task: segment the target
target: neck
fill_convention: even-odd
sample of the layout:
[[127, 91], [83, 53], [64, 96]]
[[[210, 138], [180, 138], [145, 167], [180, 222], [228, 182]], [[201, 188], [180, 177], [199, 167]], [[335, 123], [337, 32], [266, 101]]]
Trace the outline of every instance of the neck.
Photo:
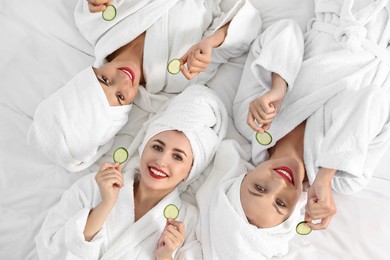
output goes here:
[[144, 185], [143, 185], [142, 181], [139, 181], [134, 183], [134, 193], [135, 215], [135, 219], [136, 221], [144, 215], [161, 201], [164, 197], [168, 195], [172, 190], [156, 190], [148, 188]]
[[[278, 141], [275, 145], [268, 150], [269, 151], [270, 159], [273, 159], [285, 157], [291, 157], [295, 159], [299, 162], [300, 166], [303, 170], [305, 172], [303, 155], [304, 143], [305, 122], [303, 122], [294, 129], [289, 133]], [[306, 175], [305, 173], [304, 179], [306, 179]]]

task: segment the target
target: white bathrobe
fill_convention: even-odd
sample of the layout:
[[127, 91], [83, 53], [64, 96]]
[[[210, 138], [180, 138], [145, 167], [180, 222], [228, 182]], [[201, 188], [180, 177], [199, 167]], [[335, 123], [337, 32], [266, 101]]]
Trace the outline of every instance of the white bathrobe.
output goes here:
[[207, 170], [208, 177], [196, 193], [196, 200], [200, 216], [200, 231], [197, 236], [201, 243], [203, 252], [203, 256], [205, 260], [224, 260], [237, 259], [253, 260], [268, 259], [275, 256], [284, 256], [288, 251], [288, 243], [295, 233], [295, 225], [304, 218], [301, 213], [302, 207], [306, 201], [304, 193], [291, 216], [286, 221], [272, 228], [259, 228], [249, 223], [241, 206], [240, 193], [241, 182], [246, 173], [254, 168], [251, 164], [247, 162], [250, 158], [250, 149], [244, 151], [235, 140], [224, 140], [219, 147], [213, 163]]
[[169, 94], [176, 94], [181, 92], [195, 81], [200, 84], [205, 82], [212, 77], [216, 70], [213, 66], [203, 75], [201, 80], [188, 81], [181, 73], [174, 75], [168, 74], [167, 65], [170, 60], [182, 57], [191, 46], [199, 42], [203, 37], [211, 34], [228, 22], [232, 21], [227, 36], [223, 45], [213, 51], [214, 61], [224, 62], [228, 59], [240, 56], [248, 50], [250, 44], [261, 29], [260, 15], [257, 9], [247, 0], [237, 0], [227, 13], [221, 12], [220, 1], [210, 0], [188, 0], [184, 1], [172, 0], [162, 0], [158, 1], [146, 0], [130, 0], [114, 1], [113, 3], [117, 10], [117, 15], [114, 20], [108, 22], [102, 19], [101, 13], [91, 14], [88, 9], [88, 3], [84, 0], [80, 0], [76, 6], [75, 15], [76, 24], [82, 34], [94, 47], [96, 59], [95, 66], [100, 66], [105, 63], [105, 58], [114, 51], [131, 41], [146, 30], [146, 34], [143, 61], [143, 72], [147, 83], [145, 88], [141, 87], [139, 95], [134, 102], [144, 110], [156, 113], [168, 98]]
[[[268, 146], [262, 146], [255, 143], [254, 136], [245, 125], [240, 131], [252, 140], [253, 148], [252, 158], [255, 162], [268, 156], [266, 149], [307, 118], [304, 145], [304, 155], [306, 168], [310, 183], [314, 181], [319, 166], [338, 170], [332, 180], [332, 187], [335, 191], [348, 194], [361, 190], [369, 181], [377, 163], [390, 144], [389, 108], [390, 104], [389, 84], [390, 58], [388, 47], [390, 36], [389, 12], [390, 8], [388, 1], [380, 1], [366, 0], [362, 1], [344, 0], [325, 1], [320, 0], [316, 2], [316, 18], [308, 24], [308, 31], [305, 37], [305, 54], [301, 69], [293, 86], [290, 85], [281, 110], [273, 122], [269, 131], [273, 137], [273, 142]], [[263, 66], [262, 53], [249, 60], [246, 74], [249, 81], [255, 80], [251, 73], [259, 73], [270, 74], [272, 67]], [[258, 96], [245, 96], [244, 86], [240, 86], [237, 115], [237, 124], [244, 124], [243, 117], [247, 112], [249, 101]], [[258, 93], [264, 93], [267, 87], [260, 83]], [[251, 63], [260, 64], [255, 70], [251, 72], [249, 67]], [[276, 51], [273, 55], [278, 56]]]
[[[166, 220], [163, 214], [163, 210], [170, 202], [178, 207], [180, 212], [177, 219], [184, 222], [186, 233], [184, 245], [176, 251], [174, 259], [201, 259], [201, 247], [195, 236], [195, 231], [198, 225], [198, 213], [195, 207], [181, 200], [177, 188], [169, 194], [139, 220], [134, 223], [134, 200], [133, 193], [134, 167], [132, 171], [124, 172], [125, 186], [120, 190], [118, 200], [101, 229], [90, 242], [85, 242], [83, 233], [89, 212], [101, 201], [100, 191], [95, 180], [95, 174], [90, 174], [82, 178], [63, 194], [61, 201], [50, 210], [39, 233], [35, 238], [38, 254], [41, 259], [138, 259], [142, 260], [149, 259], [155, 259], [155, 252], [158, 241], [166, 224]], [[135, 157], [131, 161], [135, 163], [140, 160]]]

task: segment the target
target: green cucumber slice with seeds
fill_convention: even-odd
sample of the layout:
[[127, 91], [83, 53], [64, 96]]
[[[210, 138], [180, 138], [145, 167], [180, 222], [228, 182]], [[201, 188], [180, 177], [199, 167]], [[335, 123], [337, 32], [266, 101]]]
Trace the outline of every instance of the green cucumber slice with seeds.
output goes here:
[[257, 132], [256, 135], [256, 139], [258, 143], [265, 146], [265, 145], [269, 145], [272, 141], [272, 136], [266, 131], [262, 132]]
[[168, 65], [167, 69], [169, 73], [173, 75], [178, 74], [181, 70], [180, 65], [181, 67], [181, 60], [179, 59], [172, 59], [168, 64]]
[[178, 217], [179, 213], [179, 209], [173, 204], [168, 204], [170, 205], [167, 205], [164, 209], [163, 213], [165, 218], [168, 219], [176, 219]]
[[113, 158], [115, 163], [119, 163], [121, 164], [125, 162], [128, 158], [128, 151], [123, 147], [119, 147], [114, 151]]
[[296, 232], [301, 235], [307, 235], [311, 233], [312, 229], [306, 224], [308, 222], [306, 221], [302, 221], [298, 223], [296, 227]]
[[108, 5], [104, 11], [102, 12], [102, 16], [105, 21], [111, 21], [115, 18], [117, 13], [116, 8], [112, 5]]

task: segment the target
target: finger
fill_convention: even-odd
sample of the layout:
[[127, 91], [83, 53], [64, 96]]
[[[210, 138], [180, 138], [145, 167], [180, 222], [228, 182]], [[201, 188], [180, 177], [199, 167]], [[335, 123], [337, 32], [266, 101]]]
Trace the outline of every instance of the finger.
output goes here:
[[88, 3], [90, 4], [88, 4], [89, 10], [91, 13], [101, 12], [105, 10], [106, 9], [106, 5], [96, 5]]
[[104, 162], [100, 168], [100, 171], [103, 171], [109, 168], [116, 168], [117, 164], [118, 163], [112, 163]]
[[109, 4], [109, 1], [105, 0], [88, 0], [89, 5], [90, 4], [97, 5], [105, 5]]
[[178, 59], [180, 60], [182, 65], [186, 64], [188, 60], [189, 56], [189, 52], [185, 53], [181, 58]]
[[250, 112], [248, 112], [247, 121], [248, 126], [253, 129], [253, 130], [257, 132], [262, 130], [262, 128], [256, 123], [252, 113]]
[[304, 220], [309, 223], [312, 221], [312, 217], [310, 216], [308, 212], [305, 212], [305, 215]]
[[187, 63], [188, 70], [192, 73], [199, 73], [205, 71], [205, 69], [208, 67], [202, 66], [196, 66], [192, 64]]
[[186, 233], [185, 232], [185, 226], [183, 222], [181, 221], [172, 220], [168, 220], [168, 223], [173, 226], [182, 234]]
[[332, 218], [332, 216], [327, 216], [329, 217], [323, 218], [322, 217], [321, 222], [317, 223], [307, 223], [308, 226], [314, 230], [323, 230], [327, 228]]
[[124, 180], [123, 175], [116, 171], [114, 172], [108, 172], [102, 175], [99, 179], [100, 182], [108, 182], [112, 184], [115, 184], [120, 187], [123, 187]]
[[193, 79], [193, 78], [200, 73], [197, 72], [193, 73], [188, 70], [187, 69], [182, 63], [181, 67], [181, 71], [184, 76], [189, 80]]
[[259, 102], [262, 109], [266, 114], [275, 113], [276, 111], [275, 106], [269, 101], [261, 100], [261, 102]]
[[268, 124], [264, 124], [263, 123], [262, 128], [264, 131], [268, 131], [271, 125], [271, 123], [266, 123]]
[[203, 52], [199, 49], [197, 49], [194, 54], [195, 59], [203, 63], [209, 64], [211, 61], [211, 56], [209, 50], [203, 50]]

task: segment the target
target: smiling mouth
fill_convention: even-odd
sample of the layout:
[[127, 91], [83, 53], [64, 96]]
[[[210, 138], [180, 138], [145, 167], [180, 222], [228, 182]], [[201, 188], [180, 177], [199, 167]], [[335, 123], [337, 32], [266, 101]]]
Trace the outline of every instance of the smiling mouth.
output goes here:
[[283, 166], [274, 169], [272, 169], [288, 182], [295, 186], [293, 171], [288, 167], [284, 166]]
[[158, 179], [168, 178], [169, 176], [164, 172], [154, 167], [149, 167], [149, 173], [153, 178]]
[[130, 79], [133, 85], [134, 83], [135, 75], [134, 71], [127, 67], [123, 67], [118, 69], [120, 70], [126, 74]]

